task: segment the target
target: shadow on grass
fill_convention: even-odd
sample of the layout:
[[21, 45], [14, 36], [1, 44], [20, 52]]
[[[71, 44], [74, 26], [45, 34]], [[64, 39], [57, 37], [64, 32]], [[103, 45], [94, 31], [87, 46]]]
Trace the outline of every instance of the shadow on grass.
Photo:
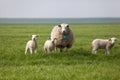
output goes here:
[[31, 65], [70, 65], [85, 64], [83, 63], [88, 64], [92, 64], [96, 58], [97, 56], [96, 55], [92, 55], [90, 51], [87, 51], [81, 48], [80, 49], [76, 49], [74, 52], [74, 50], [59, 52], [60, 51], [49, 53], [44, 53], [42, 52], [36, 56], [36, 55], [31, 56], [31, 55], [26, 56], [27, 60], [26, 58], [26, 64]]
[[[37, 54], [32, 54], [28, 53], [27, 55], [23, 54], [20, 53], [13, 56], [7, 55], [5, 56], [4, 54], [4, 58], [0, 61], [0, 65], [3, 66], [18, 66], [31, 65], [35, 66], [33, 65], [74, 65], [72, 66], [77, 65], [84, 65], [84, 64], [88, 65], [99, 64], [103, 62], [108, 62], [115, 61], [115, 58], [117, 56], [118, 56], [118, 54], [106, 56], [105, 54], [100, 54], [94, 55], [90, 52], [92, 51], [86, 50], [83, 49], [83, 48], [79, 48], [74, 50], [72, 49], [68, 51], [58, 52], [60, 51], [49, 53], [45, 53], [42, 51]], [[116, 58], [117, 60], [119, 57]]]

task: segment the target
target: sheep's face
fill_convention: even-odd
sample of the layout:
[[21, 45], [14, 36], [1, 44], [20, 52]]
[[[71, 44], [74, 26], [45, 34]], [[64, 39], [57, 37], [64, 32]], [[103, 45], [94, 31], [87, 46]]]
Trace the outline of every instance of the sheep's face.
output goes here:
[[110, 40], [112, 44], [113, 44], [118, 40], [115, 38], [111, 38], [108, 40]]
[[32, 40], [36, 40], [37, 36], [38, 35], [32, 35]]
[[69, 29], [69, 25], [64, 23], [57, 26], [61, 28], [61, 33], [63, 34], [67, 34]]

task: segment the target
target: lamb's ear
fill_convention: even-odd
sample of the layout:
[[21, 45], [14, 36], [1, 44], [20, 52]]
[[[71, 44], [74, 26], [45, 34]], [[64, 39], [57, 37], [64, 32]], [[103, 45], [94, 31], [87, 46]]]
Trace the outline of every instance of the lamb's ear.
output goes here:
[[69, 25], [66, 26], [69, 28]]
[[59, 27], [61, 27], [60, 23], [58, 26]]

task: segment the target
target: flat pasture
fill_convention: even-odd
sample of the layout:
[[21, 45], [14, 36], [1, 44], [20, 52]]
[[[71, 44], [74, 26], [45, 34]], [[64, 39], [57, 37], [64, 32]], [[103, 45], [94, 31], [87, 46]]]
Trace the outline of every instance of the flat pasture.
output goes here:
[[[16, 25], [18, 24], [12, 25], [2, 25], [1, 23], [0, 28], [0, 80], [120, 80], [120, 24], [70, 24], [70, 28], [73, 30], [75, 37], [75, 41], [72, 47], [67, 51], [59, 52], [59, 49], [55, 52], [49, 53], [45, 53], [43, 49], [43, 46], [45, 41], [50, 35], [51, 30], [54, 26], [54, 24], [44, 24], [30, 25], [24, 24]], [[104, 50], [99, 50], [97, 55], [93, 55], [91, 52], [92, 48], [91, 47], [91, 43], [93, 39], [97, 38], [101, 38], [105, 39], [108, 38], [112, 38], [110, 37], [115, 37], [118, 39], [115, 45], [111, 50], [111, 52], [108, 56], [104, 54]], [[27, 53], [29, 54], [25, 55], [25, 46], [27, 41], [31, 39], [31, 34], [35, 34], [39, 35], [38, 40], [37, 38], [38, 44], [38, 52], [37, 54], [33, 54]]]

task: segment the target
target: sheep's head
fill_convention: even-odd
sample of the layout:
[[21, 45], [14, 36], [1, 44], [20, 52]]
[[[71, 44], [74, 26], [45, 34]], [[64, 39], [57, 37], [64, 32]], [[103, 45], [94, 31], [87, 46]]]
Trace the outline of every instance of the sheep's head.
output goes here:
[[64, 23], [63, 24], [59, 24], [58, 26], [61, 30], [62, 35], [63, 34], [65, 34], [69, 33], [69, 25]]
[[56, 43], [54, 42], [58, 39], [54, 38], [51, 37], [50, 39], [52, 43]]
[[35, 39], [39, 36], [35, 35], [32, 35], [32, 40], [37, 40]]
[[110, 40], [113, 45], [117, 40], [117, 38], [113, 37], [114, 38], [111, 38], [110, 37], [109, 42]]

